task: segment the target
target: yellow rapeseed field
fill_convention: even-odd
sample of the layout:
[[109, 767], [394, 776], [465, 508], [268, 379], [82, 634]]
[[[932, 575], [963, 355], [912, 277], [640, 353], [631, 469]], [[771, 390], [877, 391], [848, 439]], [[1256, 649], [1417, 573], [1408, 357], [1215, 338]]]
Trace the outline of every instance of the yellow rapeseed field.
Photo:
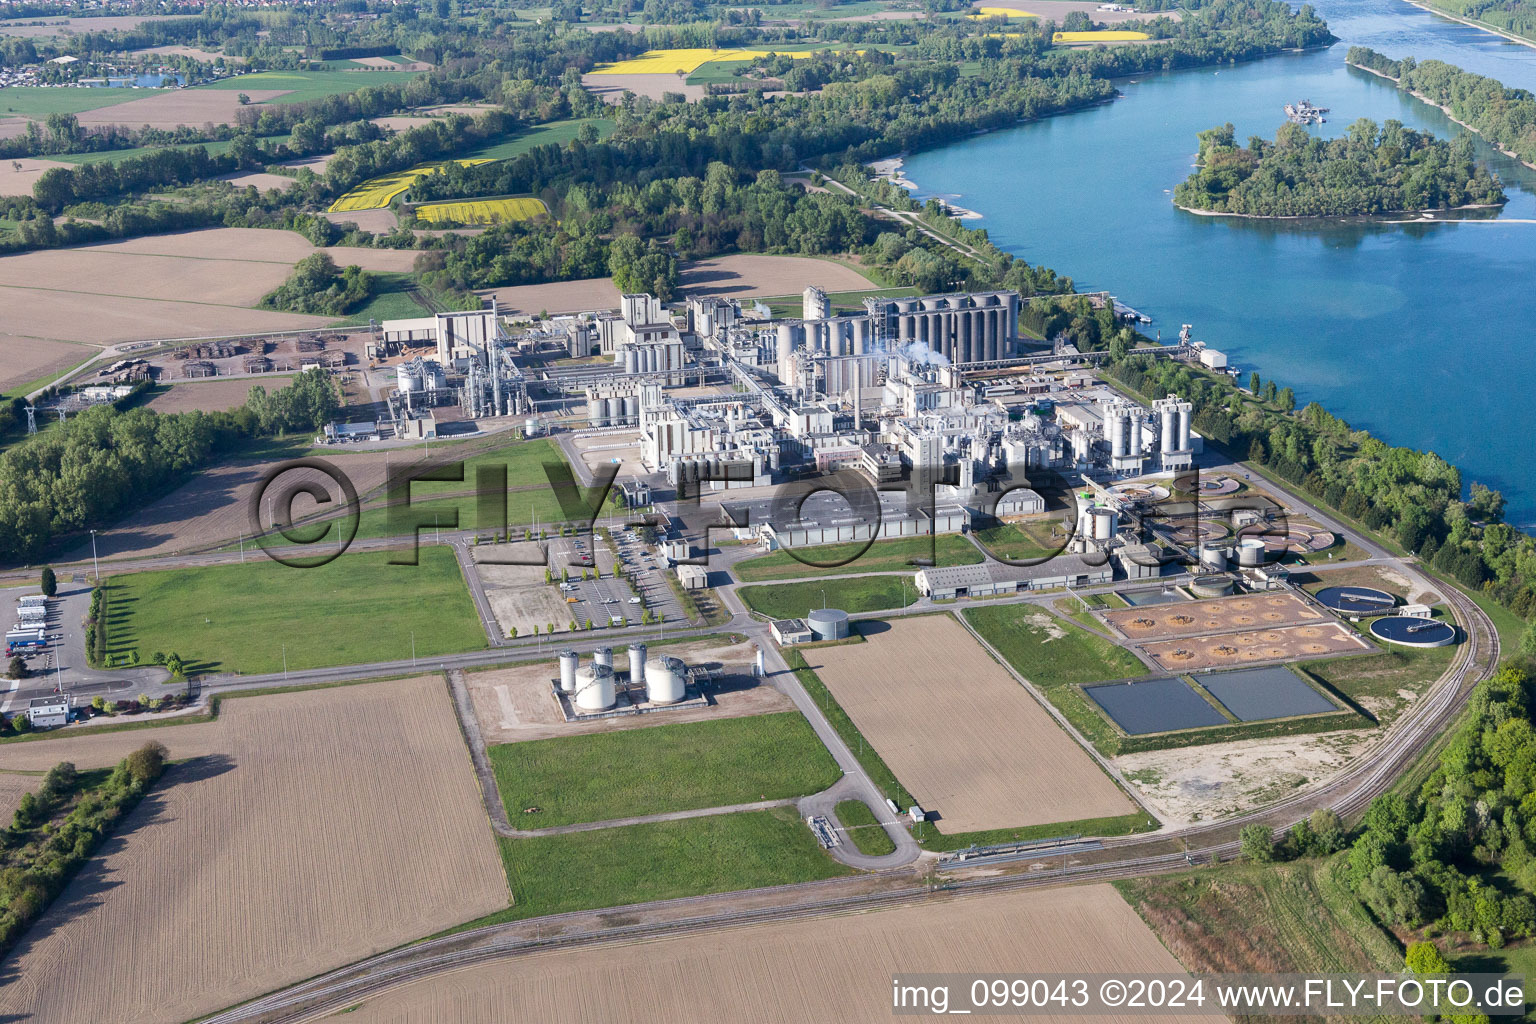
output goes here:
[[984, 6], [976, 9], [966, 16], [975, 19], [983, 19], [993, 17], [1001, 17], [1013, 19], [1038, 18], [1036, 14], [1016, 9]]
[[418, 205], [415, 209], [415, 214], [419, 219], [435, 223], [486, 224], [530, 219], [549, 213], [545, 205], [539, 198], [522, 197], [494, 199], [450, 201]]
[[1106, 42], [1114, 42], [1144, 40], [1150, 38], [1146, 33], [1128, 30], [1103, 30], [1093, 31], [1056, 32], [1052, 40], [1057, 43]]
[[[329, 208], [329, 213], [352, 212], [386, 208], [394, 198], [404, 192], [419, 179], [438, 172], [448, 161], [442, 161], [418, 165], [399, 172], [370, 179], [358, 185], [337, 199]], [[489, 159], [480, 158], [451, 161], [464, 166], [488, 163]]]
[[600, 65], [591, 73], [595, 75], [674, 74], [680, 71], [690, 74], [704, 64], [719, 61], [734, 61], [754, 59], [776, 53], [798, 59], [812, 56], [816, 51], [800, 51], [785, 53], [768, 49], [728, 49], [676, 48], [646, 51], [638, 57], [606, 65]]

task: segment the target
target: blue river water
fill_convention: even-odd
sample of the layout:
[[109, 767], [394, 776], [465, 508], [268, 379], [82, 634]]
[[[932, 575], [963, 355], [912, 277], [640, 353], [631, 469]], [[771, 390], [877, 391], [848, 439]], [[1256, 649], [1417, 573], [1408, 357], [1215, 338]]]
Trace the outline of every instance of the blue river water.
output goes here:
[[1332, 138], [1358, 117], [1397, 120], [1448, 138], [1463, 130], [1438, 111], [1343, 63], [1350, 44], [1368, 45], [1392, 57], [1436, 58], [1536, 91], [1536, 50], [1433, 15], [1401, 0], [1324, 0], [1313, 5], [1342, 42], [1325, 51], [1285, 55], [1237, 66], [1141, 76], [1119, 82], [1123, 96], [1100, 107], [978, 136], [909, 156], [904, 168], [919, 197], [939, 195], [980, 214], [994, 242], [1017, 256], [1073, 277], [1079, 290], [1106, 289], [1155, 320], [1147, 329], [1172, 339], [1183, 322], [1194, 324], [1194, 337], [1226, 352], [1234, 364], [1295, 388], [1300, 404], [1313, 400], [1391, 443], [1433, 450], [1461, 468], [1464, 486], [1475, 480], [1505, 492], [1510, 523], [1536, 528], [1536, 301], [1536, 174], [1479, 142], [1479, 154], [1502, 176], [1511, 200], [1497, 216], [1463, 223], [1420, 224], [1260, 222], [1195, 216], [1174, 208], [1170, 190], [1191, 171], [1199, 131], [1231, 120], [1240, 138], [1275, 135], [1285, 103], [1306, 98], [1331, 110], [1326, 124], [1310, 129]]

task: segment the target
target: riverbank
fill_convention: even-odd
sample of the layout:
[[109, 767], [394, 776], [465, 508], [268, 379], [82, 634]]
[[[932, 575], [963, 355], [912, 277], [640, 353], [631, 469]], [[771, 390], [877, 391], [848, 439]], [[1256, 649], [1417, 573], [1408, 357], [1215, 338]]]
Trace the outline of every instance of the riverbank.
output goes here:
[[[1404, 210], [1384, 211], [1378, 214], [1330, 215], [1291, 215], [1273, 216], [1214, 211], [1188, 207], [1175, 202], [1174, 206], [1181, 211], [1202, 217], [1227, 218], [1266, 221], [1317, 221], [1329, 224], [1356, 223], [1393, 223], [1400, 224], [1423, 223], [1451, 223], [1455, 221], [1437, 221], [1432, 215], [1478, 210], [1501, 209], [1508, 203], [1470, 204], [1452, 208], [1440, 208], [1432, 210]], [[1383, 218], [1400, 216], [1406, 214], [1418, 214], [1420, 218], [1412, 220], [1383, 220]]]
[[1381, 71], [1345, 60], [1346, 66], [1375, 76], [1394, 83], [1400, 90], [1420, 101], [1439, 110], [1452, 122], [1479, 136], [1490, 146], [1505, 156], [1535, 171], [1536, 163], [1522, 159], [1515, 153], [1499, 146], [1477, 128], [1457, 118], [1449, 107], [1440, 104], [1416, 90], [1402, 90], [1400, 80]]
[[1536, 49], [1536, 41], [1520, 36], [1479, 21], [1454, 14], [1419, 0], [1404, 0], [1409, 4], [1434, 15], [1492, 34], [1521, 45]]

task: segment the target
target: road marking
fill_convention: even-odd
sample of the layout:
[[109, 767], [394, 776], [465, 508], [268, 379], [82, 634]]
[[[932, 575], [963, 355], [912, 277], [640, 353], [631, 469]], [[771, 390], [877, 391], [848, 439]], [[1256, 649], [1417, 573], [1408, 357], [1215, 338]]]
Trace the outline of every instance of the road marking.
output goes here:
[[0, 715], [9, 710], [14, 699], [13, 696], [19, 688], [21, 679], [14, 679], [5, 693], [7, 693], [6, 699], [0, 705]]

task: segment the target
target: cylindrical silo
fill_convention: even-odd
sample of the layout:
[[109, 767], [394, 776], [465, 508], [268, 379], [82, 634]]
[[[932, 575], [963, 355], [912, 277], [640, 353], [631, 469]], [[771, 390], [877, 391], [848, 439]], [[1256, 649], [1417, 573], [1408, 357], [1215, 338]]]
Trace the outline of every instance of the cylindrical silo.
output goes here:
[[849, 620], [847, 612], [837, 609], [822, 608], [813, 610], [805, 617], [815, 639], [819, 641], [842, 639], [849, 635]]
[[870, 320], [866, 317], [859, 317], [852, 322], [852, 338], [853, 354], [858, 355], [863, 354], [869, 344]]
[[611, 670], [613, 666], [613, 659], [611, 647], [604, 646], [597, 649], [593, 652], [593, 664], [597, 666], [601, 666]]
[[588, 416], [593, 426], [606, 426], [606, 402], [600, 398], [592, 398], [588, 404]]
[[1238, 541], [1237, 552], [1239, 565], [1245, 567], [1256, 567], [1264, 564], [1266, 557], [1266, 546], [1261, 539], [1250, 537]]
[[634, 374], [639, 371], [638, 352], [633, 346], [626, 348], [624, 352], [624, 372], [627, 374]]
[[644, 674], [647, 701], [654, 704], [669, 704], [684, 700], [686, 692], [686, 667], [682, 661], [674, 657], [667, 656], [659, 658], [647, 664]]
[[560, 687], [561, 691], [567, 694], [575, 693], [578, 667], [578, 654], [570, 649], [560, 652], [559, 659]]
[[1094, 508], [1091, 513], [1091, 538], [1096, 541], [1107, 541], [1114, 536], [1117, 525], [1117, 515], [1115, 511], [1107, 507], [1100, 506]]
[[1127, 452], [1126, 417], [1121, 409], [1113, 408], [1108, 416], [1108, 423], [1111, 445], [1111, 456], [1116, 459], [1123, 458]]
[[1179, 451], [1185, 451], [1191, 449], [1191, 441], [1190, 418], [1191, 406], [1187, 403], [1181, 403], [1178, 409], [1178, 429]]
[[1160, 425], [1160, 450], [1164, 453], [1170, 453], [1178, 450], [1177, 423], [1177, 414], [1175, 409], [1170, 406], [1166, 406], [1161, 410]]
[[634, 396], [625, 396], [622, 401], [622, 410], [624, 423], [633, 423], [637, 421], [638, 417], [638, 399]]
[[584, 667], [577, 672], [575, 702], [578, 708], [588, 711], [603, 711], [614, 707], [616, 703], [616, 689], [614, 677], [611, 667], [595, 664]]
[[784, 377], [794, 349], [794, 327], [789, 324], [779, 324], [777, 328], [777, 346], [776, 357], [780, 379]]
[[1201, 544], [1199, 551], [1199, 561], [1203, 568], [1219, 571], [1224, 571], [1227, 567], [1227, 552], [1223, 547], [1211, 544]]
[[397, 384], [398, 390], [403, 396], [420, 390], [422, 386], [421, 378], [413, 370], [410, 364], [402, 364], [397, 369]]
[[630, 680], [632, 685], [644, 681], [647, 659], [647, 648], [645, 644], [637, 642], [629, 645], [628, 652]]
[[1128, 455], [1135, 456], [1141, 454], [1143, 447], [1143, 422], [1139, 411], [1132, 411], [1129, 420], [1129, 429], [1127, 438], [1128, 444]]

